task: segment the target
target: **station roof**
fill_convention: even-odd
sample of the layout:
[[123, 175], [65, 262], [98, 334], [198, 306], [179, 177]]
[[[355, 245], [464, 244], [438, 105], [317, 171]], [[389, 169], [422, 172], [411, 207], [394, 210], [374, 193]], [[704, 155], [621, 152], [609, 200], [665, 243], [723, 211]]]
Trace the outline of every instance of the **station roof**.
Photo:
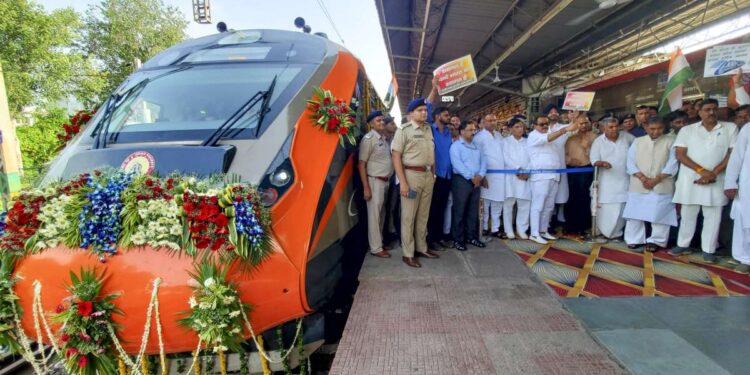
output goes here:
[[[449, 94], [460, 97], [454, 104], [462, 114], [474, 113], [504, 97], [513, 96], [537, 95], [580, 86], [603, 76], [630, 59], [635, 59], [657, 46], [680, 36], [750, 9], [750, 0], [446, 0], [375, 0], [392, 68], [399, 86], [399, 101], [403, 110], [412, 97], [428, 94], [431, 88], [432, 71], [443, 63], [468, 54], [472, 55], [479, 82], [469, 87]], [[536, 75], [542, 78], [528, 81], [531, 86], [522, 89], [522, 79]]]

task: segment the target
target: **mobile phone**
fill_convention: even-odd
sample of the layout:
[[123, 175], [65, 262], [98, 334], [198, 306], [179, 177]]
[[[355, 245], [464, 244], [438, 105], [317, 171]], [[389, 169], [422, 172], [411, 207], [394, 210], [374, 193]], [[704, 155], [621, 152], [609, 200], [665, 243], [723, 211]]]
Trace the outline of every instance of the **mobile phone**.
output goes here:
[[417, 196], [417, 192], [415, 190], [411, 190], [411, 188], [408, 193], [407, 198], [411, 199], [415, 199]]

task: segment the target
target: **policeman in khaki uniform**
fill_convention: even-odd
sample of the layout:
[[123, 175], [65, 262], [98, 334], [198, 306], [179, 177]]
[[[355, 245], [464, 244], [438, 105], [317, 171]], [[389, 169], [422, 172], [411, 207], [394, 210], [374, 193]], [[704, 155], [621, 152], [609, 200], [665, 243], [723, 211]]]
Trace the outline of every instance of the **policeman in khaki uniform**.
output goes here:
[[415, 241], [416, 251], [426, 258], [438, 258], [438, 255], [428, 250], [426, 239], [426, 228], [428, 220], [434, 182], [435, 181], [434, 168], [435, 160], [433, 135], [431, 126], [427, 122], [427, 109], [424, 98], [416, 98], [409, 103], [407, 110], [411, 120], [396, 131], [391, 145], [394, 168], [400, 182], [401, 208], [401, 236], [403, 252], [403, 261], [410, 267], [420, 268], [421, 264], [415, 257]]
[[382, 230], [384, 222], [384, 204], [393, 168], [390, 149], [386, 134], [384, 117], [381, 111], [374, 111], [366, 118], [371, 130], [365, 136], [360, 144], [359, 159], [358, 167], [364, 190], [364, 198], [367, 202], [368, 222], [368, 237], [370, 253], [375, 256], [382, 258], [390, 258], [391, 256], [388, 252], [389, 248], [383, 245]]

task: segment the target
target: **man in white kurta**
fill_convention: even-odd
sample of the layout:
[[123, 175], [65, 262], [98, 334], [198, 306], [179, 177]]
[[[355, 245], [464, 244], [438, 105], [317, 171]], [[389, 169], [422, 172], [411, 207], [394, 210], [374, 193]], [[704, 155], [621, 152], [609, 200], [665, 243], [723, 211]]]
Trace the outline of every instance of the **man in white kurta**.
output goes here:
[[701, 246], [704, 262], [714, 263], [718, 260], [714, 254], [717, 245], [722, 207], [729, 202], [724, 193], [724, 172], [737, 136], [736, 124], [717, 121], [718, 103], [715, 99], [705, 99], [701, 105], [699, 112], [701, 122], [686, 126], [679, 133], [674, 143], [676, 155], [682, 166], [679, 172], [673, 203], [681, 204], [681, 220], [678, 233], [677, 246], [669, 251], [672, 256], [691, 253], [689, 246], [695, 231], [699, 211], [702, 211], [704, 220], [701, 236]]
[[628, 149], [633, 141], [633, 137], [619, 131], [618, 122], [613, 118], [607, 120], [603, 127], [604, 133], [595, 140], [591, 148], [590, 159], [593, 165], [599, 168], [598, 177], [599, 181], [598, 185], [597, 200], [592, 199], [592, 212], [596, 211], [596, 225], [600, 233], [609, 240], [622, 236], [625, 223], [622, 217], [622, 213], [627, 197], [629, 182], [629, 177], [626, 169]]
[[734, 225], [732, 241], [732, 257], [738, 264], [735, 269], [737, 273], [750, 274], [750, 163], [745, 159], [750, 156], [750, 127], [744, 126], [739, 133], [728, 164], [724, 185], [725, 195], [730, 199], [734, 200], [732, 205], [731, 216], [734, 220]]
[[[529, 178], [532, 197], [530, 215], [531, 240], [541, 244], [546, 244], [548, 240], [554, 240], [557, 238], [548, 233], [549, 225], [554, 209], [555, 199], [560, 181], [560, 173], [532, 173]], [[546, 116], [541, 116], [536, 119], [535, 130], [530, 133], [527, 140], [527, 148], [530, 160], [530, 169], [560, 169], [560, 156], [553, 142], [563, 136], [578, 129], [578, 125], [574, 124], [554, 132], [549, 131], [550, 120]]]
[[[531, 198], [531, 193], [528, 174], [508, 174], [505, 178], [505, 191], [503, 225], [506, 236], [510, 239], [514, 239], [517, 232], [520, 239], [529, 239], [526, 233], [529, 228], [529, 221]], [[503, 153], [506, 169], [511, 169], [524, 170], [529, 168], [530, 162], [529, 156], [527, 152], [527, 141], [523, 136], [525, 129], [525, 123], [520, 119], [514, 118], [509, 121], [511, 135], [504, 139], [503, 149]], [[517, 204], [516, 223], [516, 229], [515, 234], [513, 228], [513, 206]]]
[[[561, 122], [560, 118], [559, 109], [554, 105], [548, 105], [543, 113], [547, 115], [550, 121], [550, 126], [549, 131], [554, 133], [569, 126]], [[561, 174], [559, 186], [555, 198], [555, 204], [559, 205], [563, 205], [568, 202], [569, 196], [569, 191], [568, 178], [567, 174]], [[565, 133], [560, 137], [556, 139], [552, 142], [555, 147], [560, 163], [557, 168], [565, 168], [565, 147], [567, 140], [569, 137], [569, 133]], [[565, 221], [563, 211], [561, 206], [557, 217], [559, 221]]]
[[[481, 192], [481, 197], [483, 201], [483, 219], [482, 223], [484, 231], [488, 231], [494, 236], [500, 237], [500, 219], [503, 209], [503, 202], [505, 195], [505, 176], [501, 173], [488, 173], [485, 178]], [[503, 156], [503, 137], [497, 129], [497, 118], [493, 115], [486, 115], [483, 122], [485, 128], [474, 136], [474, 144], [480, 149], [488, 170], [500, 170], [505, 168]], [[489, 227], [490, 221], [491, 217], [491, 228]]]
[[[677, 226], [677, 218], [675, 205], [672, 201], [672, 196], [674, 192], [674, 177], [678, 169], [678, 164], [672, 148], [675, 138], [664, 135], [665, 124], [658, 118], [650, 118], [644, 126], [647, 136], [637, 138], [630, 147], [627, 159], [627, 172], [630, 176], [630, 182], [627, 202], [624, 209], [623, 216], [626, 220], [624, 239], [631, 249], [646, 244], [645, 250], [652, 252], [665, 247], [668, 241], [670, 226]], [[646, 238], [645, 222], [651, 223], [651, 236]]]

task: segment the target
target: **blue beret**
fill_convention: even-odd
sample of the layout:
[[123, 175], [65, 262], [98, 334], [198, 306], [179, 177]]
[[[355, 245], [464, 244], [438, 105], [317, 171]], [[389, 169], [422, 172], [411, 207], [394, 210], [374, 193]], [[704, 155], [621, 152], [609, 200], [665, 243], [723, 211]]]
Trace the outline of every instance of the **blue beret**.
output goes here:
[[425, 100], [424, 98], [420, 97], [414, 99], [408, 104], [407, 109], [407, 113], [412, 112], [418, 107], [426, 105]]
[[542, 112], [543, 115], [548, 115], [551, 110], [554, 109], [558, 111], [559, 113], [559, 109], [556, 104], [552, 103], [551, 103], [547, 105]]
[[372, 111], [367, 117], [367, 121], [368, 123], [374, 119], [379, 116], [383, 116], [383, 115], [382, 111], [376, 110], [377, 111]]

